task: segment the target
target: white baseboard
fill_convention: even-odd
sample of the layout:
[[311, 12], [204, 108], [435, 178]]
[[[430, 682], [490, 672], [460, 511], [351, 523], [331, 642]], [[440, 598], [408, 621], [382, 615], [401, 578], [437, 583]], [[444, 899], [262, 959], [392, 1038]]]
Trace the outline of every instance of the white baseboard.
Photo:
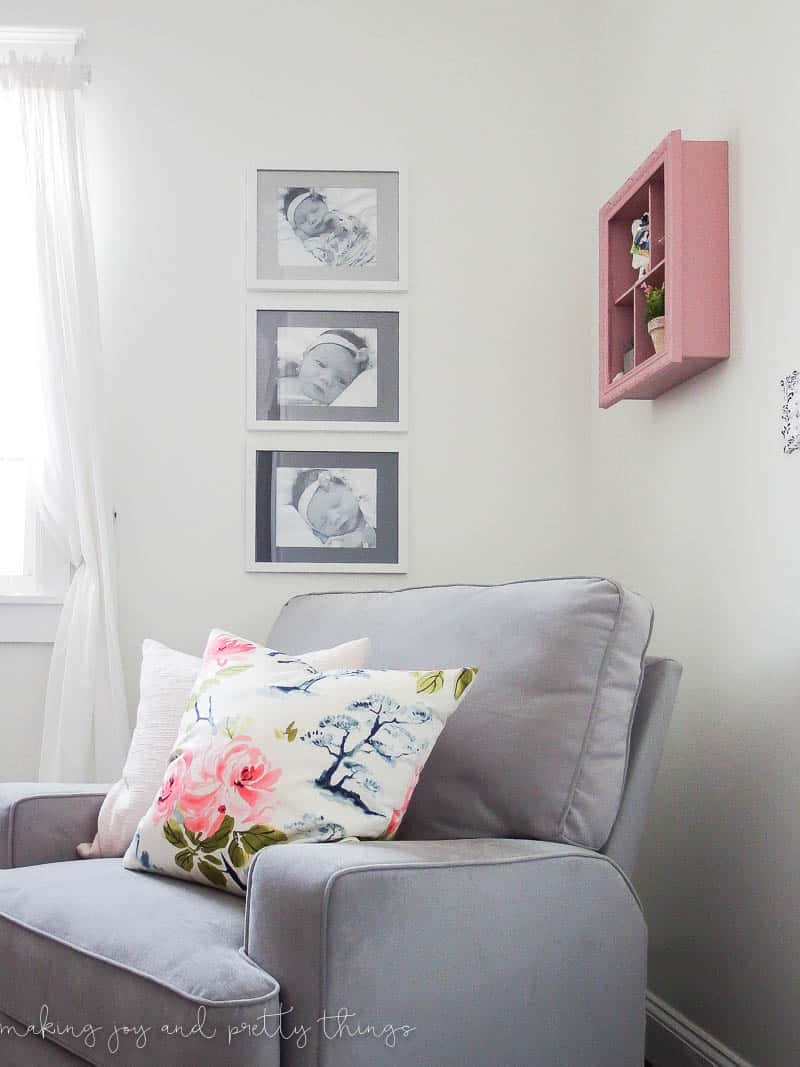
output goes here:
[[647, 992], [647, 1026], [646, 1057], [653, 1067], [753, 1067], [748, 1062], [723, 1045], [718, 1041], [653, 993]]

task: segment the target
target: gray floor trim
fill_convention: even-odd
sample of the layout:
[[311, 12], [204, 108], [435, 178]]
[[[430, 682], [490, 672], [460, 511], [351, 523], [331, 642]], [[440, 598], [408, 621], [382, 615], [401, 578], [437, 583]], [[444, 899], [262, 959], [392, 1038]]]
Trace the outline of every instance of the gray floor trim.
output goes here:
[[647, 998], [647, 1020], [646, 1057], [653, 1067], [753, 1067], [750, 1063], [726, 1047], [656, 995], [648, 991]]

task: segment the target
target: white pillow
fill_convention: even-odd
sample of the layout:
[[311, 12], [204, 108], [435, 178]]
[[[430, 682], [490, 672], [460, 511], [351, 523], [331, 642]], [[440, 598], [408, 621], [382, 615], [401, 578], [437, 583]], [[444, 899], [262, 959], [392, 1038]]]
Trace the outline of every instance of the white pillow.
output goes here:
[[[92, 844], [78, 844], [77, 852], [82, 858], [121, 857], [130, 843], [140, 820], [147, 810], [161, 784], [182, 716], [186, 710], [203, 660], [170, 648], [147, 638], [143, 643], [139, 702], [136, 724], [121, 779], [110, 788], [99, 813], [97, 834]], [[293, 657], [271, 652], [268, 665], [270, 676], [278, 678], [305, 662], [317, 670], [363, 667], [369, 654], [369, 639], [363, 638], [339, 646]], [[223, 669], [243, 651], [257, 647], [248, 642], [237, 641], [223, 631], [215, 631], [217, 642], [214, 662]]]
[[235, 893], [244, 893], [251, 859], [264, 847], [290, 842], [330, 842], [349, 838], [390, 839], [398, 829], [422, 769], [441, 730], [477, 674], [474, 667], [419, 672], [360, 668], [316, 672], [296, 669], [276, 680], [268, 649], [253, 646], [225, 667], [212, 654], [219, 634], [212, 632], [190, 705], [182, 719], [166, 773], [123, 858], [125, 867], [201, 882]]

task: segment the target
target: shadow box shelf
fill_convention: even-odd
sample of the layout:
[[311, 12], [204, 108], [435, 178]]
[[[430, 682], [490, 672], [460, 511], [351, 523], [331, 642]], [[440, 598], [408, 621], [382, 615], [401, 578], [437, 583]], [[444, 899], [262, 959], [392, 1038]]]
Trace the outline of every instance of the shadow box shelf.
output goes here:
[[[729, 284], [728, 151], [727, 141], [685, 141], [676, 129], [665, 138], [600, 211], [600, 334], [599, 405], [605, 409], [624, 399], [652, 399], [729, 356]], [[644, 285], [665, 286], [665, 348], [657, 354], [648, 329]], [[649, 216], [649, 265], [643, 279], [632, 263], [632, 226], [646, 211]]]

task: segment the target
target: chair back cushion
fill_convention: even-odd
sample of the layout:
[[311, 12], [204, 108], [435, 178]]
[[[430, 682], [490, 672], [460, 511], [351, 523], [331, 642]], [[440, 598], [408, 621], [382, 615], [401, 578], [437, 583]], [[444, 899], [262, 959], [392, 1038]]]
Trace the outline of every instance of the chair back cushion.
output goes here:
[[631, 730], [652, 624], [652, 607], [641, 597], [604, 578], [568, 578], [518, 582], [495, 586], [443, 586], [384, 592], [324, 593], [295, 597], [283, 609], [269, 637], [269, 644], [288, 650], [339, 643], [356, 634], [371, 638], [369, 666], [396, 669], [467, 663], [480, 667], [478, 676], [442, 734], [424, 770], [398, 837], [425, 839], [477, 837], [520, 837], [552, 840], [602, 850], [615, 822], [624, 786]]

